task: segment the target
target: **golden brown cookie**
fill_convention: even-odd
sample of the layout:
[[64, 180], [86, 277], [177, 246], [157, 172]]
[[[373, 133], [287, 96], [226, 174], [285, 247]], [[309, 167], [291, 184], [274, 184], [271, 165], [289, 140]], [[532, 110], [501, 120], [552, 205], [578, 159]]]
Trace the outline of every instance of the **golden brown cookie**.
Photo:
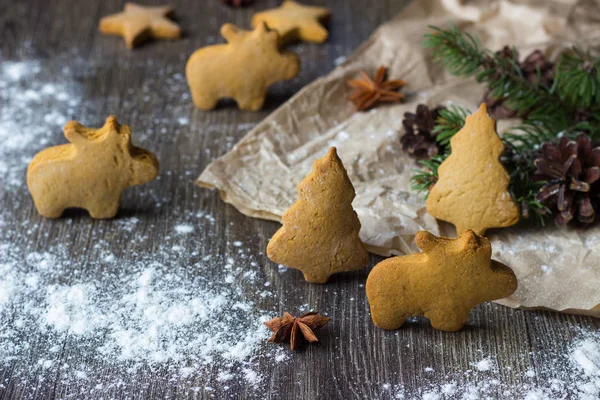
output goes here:
[[38, 153], [29, 165], [27, 175], [27, 183], [37, 209], [41, 215], [50, 218], [59, 218], [66, 208], [76, 207], [86, 209], [93, 218], [113, 218], [118, 210], [122, 191], [128, 187], [149, 182], [157, 176], [159, 166], [156, 157], [150, 152], [132, 145], [130, 128], [126, 125], [119, 125], [115, 117], [110, 115], [101, 129], [88, 128], [75, 121], [69, 121], [64, 128], [65, 137], [72, 143], [48, 148]]
[[426, 231], [419, 231], [415, 238], [416, 243], [423, 252], [414, 254], [389, 258], [377, 264], [369, 274], [366, 285], [366, 290], [373, 321], [378, 327], [385, 329], [396, 329], [401, 327], [407, 317], [416, 316], [426, 316], [434, 328], [447, 331], [456, 331], [462, 328], [468, 319], [470, 311], [477, 304], [506, 297], [512, 294], [517, 288], [517, 278], [510, 268], [496, 261], [491, 259], [491, 246], [488, 239], [477, 235], [473, 231], [468, 230], [455, 239], [437, 237]]
[[277, 30], [281, 36], [283, 43], [298, 40], [321, 43], [325, 41], [328, 36], [328, 32], [322, 24], [328, 20], [331, 14], [330, 9], [322, 7], [305, 6], [290, 0], [286, 0], [280, 7], [258, 13], [253, 16], [252, 23], [255, 27], [265, 22], [269, 28]]
[[336, 148], [332, 147], [326, 156], [315, 161], [312, 172], [307, 175], [298, 186], [298, 199], [282, 216], [283, 225], [270, 240], [267, 249], [267, 255], [273, 262], [285, 265], [302, 271], [307, 282], [325, 283], [332, 274], [340, 272], [361, 269], [368, 263], [368, 255], [359, 237], [359, 233], [361, 225], [357, 215], [352, 206], [355, 193], [353, 186], [341, 161], [337, 155]]
[[292, 79], [298, 75], [300, 67], [300, 61], [297, 55], [293, 53], [279, 50], [279, 37], [277, 32], [268, 30], [264, 24], [260, 24], [252, 31], [241, 30], [232, 24], [224, 24], [221, 29], [221, 34], [229, 43], [201, 48], [194, 52], [189, 59], [186, 66], [186, 76], [195, 106], [201, 109], [209, 110], [215, 107], [219, 99], [226, 98], [234, 98], [240, 109], [254, 111], [262, 108], [268, 87], [278, 81]]
[[101, 33], [124, 36], [127, 47], [131, 49], [138, 46], [150, 38], [163, 39], [173, 39], [181, 37], [181, 30], [179, 26], [168, 18], [173, 16], [174, 12], [174, 8], [167, 6], [157, 6], [151, 7], [143, 6], [133, 3], [126, 3], [123, 12], [115, 14], [102, 18], [99, 25], [99, 29]]
[[519, 220], [519, 209], [509, 190], [510, 177], [499, 160], [504, 147], [495, 129], [495, 121], [488, 115], [486, 104], [482, 103], [478, 111], [467, 117], [465, 126], [451, 138], [452, 154], [438, 167], [439, 179], [430, 191], [426, 204], [427, 211], [434, 217], [454, 224], [458, 234], [470, 229], [482, 236], [488, 228], [505, 227], [516, 224]]

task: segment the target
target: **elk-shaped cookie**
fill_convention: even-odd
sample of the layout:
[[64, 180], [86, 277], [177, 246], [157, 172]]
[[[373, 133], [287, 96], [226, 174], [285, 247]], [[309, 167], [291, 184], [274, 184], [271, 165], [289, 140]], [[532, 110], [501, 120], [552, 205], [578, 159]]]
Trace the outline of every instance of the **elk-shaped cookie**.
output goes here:
[[418, 232], [415, 239], [416, 243], [423, 252], [386, 259], [375, 266], [368, 276], [366, 290], [373, 321], [378, 327], [385, 329], [398, 329], [408, 316], [426, 316], [434, 328], [446, 331], [456, 331], [462, 328], [467, 321], [471, 309], [480, 303], [508, 297], [517, 289], [517, 279], [512, 270], [499, 262], [491, 259], [491, 246], [488, 239], [477, 235], [472, 230], [468, 230], [455, 239], [437, 237], [426, 231]]
[[215, 108], [219, 99], [232, 98], [236, 101], [240, 109], [255, 111], [261, 109], [264, 103], [268, 87], [278, 81], [292, 79], [298, 75], [300, 67], [300, 61], [297, 55], [293, 53], [279, 50], [279, 37], [277, 32], [268, 30], [264, 23], [260, 24], [252, 31], [242, 30], [229, 23], [222, 26], [221, 33], [228, 43], [201, 48], [194, 52], [189, 59], [186, 66], [186, 76], [195, 106], [200, 109], [207, 110]]
[[69, 121], [64, 128], [65, 137], [71, 143], [48, 148], [38, 153], [29, 165], [27, 175], [27, 183], [37, 209], [42, 216], [50, 218], [59, 218], [65, 209], [73, 207], [86, 209], [93, 218], [111, 218], [115, 216], [119, 207], [122, 191], [128, 187], [145, 183], [154, 179], [158, 173], [159, 164], [153, 153], [131, 145], [131, 132], [128, 126], [119, 124], [114, 116], [109, 116], [102, 128], [96, 129], [88, 128], [75, 121]]
[[267, 249], [267, 256], [274, 262], [298, 269], [303, 272], [306, 282], [325, 283], [332, 274], [340, 272], [361, 269], [368, 263], [368, 255], [359, 237], [361, 225], [357, 215], [352, 206], [355, 193], [353, 186], [342, 163], [337, 154], [335, 147], [332, 147], [326, 156], [315, 161], [312, 172], [307, 175], [298, 186], [298, 199], [284, 214], [282, 218], [283, 225], [270, 240]]

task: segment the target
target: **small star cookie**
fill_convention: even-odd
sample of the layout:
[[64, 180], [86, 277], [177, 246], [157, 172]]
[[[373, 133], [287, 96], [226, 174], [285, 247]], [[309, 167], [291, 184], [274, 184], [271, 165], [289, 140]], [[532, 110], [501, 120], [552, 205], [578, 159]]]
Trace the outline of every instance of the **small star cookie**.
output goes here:
[[133, 3], [126, 3], [123, 12], [115, 14], [102, 18], [99, 25], [99, 31], [105, 34], [119, 35], [124, 37], [127, 47], [131, 49], [138, 46], [150, 38], [161, 39], [173, 39], [181, 37], [181, 30], [179, 26], [168, 18], [173, 16], [174, 12], [174, 8], [167, 6], [159, 6], [149, 7], [143, 6]]
[[389, 258], [377, 264], [369, 274], [366, 285], [366, 290], [373, 321], [378, 327], [385, 329], [396, 329], [402, 326], [406, 318], [413, 316], [424, 316], [429, 319], [433, 328], [448, 331], [456, 331], [461, 329], [467, 321], [471, 310], [477, 304], [510, 296], [517, 288], [517, 278], [510, 268], [490, 258], [492, 250], [489, 240], [468, 230], [455, 239], [437, 237], [426, 231], [419, 231], [415, 238], [416, 243], [423, 252], [414, 254]]
[[115, 216], [119, 207], [122, 191], [129, 187], [149, 182], [157, 176], [159, 165], [155, 156], [150, 152], [132, 145], [130, 128], [126, 125], [120, 125], [114, 116], [109, 116], [103, 127], [98, 129], [88, 128], [74, 121], [69, 121], [64, 128], [65, 137], [72, 143], [48, 148], [38, 153], [29, 165], [27, 173], [27, 184], [37, 209], [42, 216], [50, 218], [59, 218], [65, 209], [73, 207], [86, 209], [94, 219], [111, 218]]
[[305, 177], [298, 186], [298, 199], [284, 214], [282, 218], [283, 225], [270, 240], [267, 249], [267, 255], [273, 262], [301, 270], [307, 282], [325, 283], [332, 274], [347, 271], [362, 269], [368, 263], [368, 255], [359, 237], [361, 225], [357, 215], [352, 206], [355, 193], [353, 186], [342, 163], [337, 154], [335, 147], [332, 147], [326, 156], [314, 162], [313, 171]]
[[279, 36], [276, 31], [268, 30], [265, 24], [260, 24], [252, 31], [243, 30], [230, 23], [222, 25], [221, 34], [229, 43], [204, 47], [197, 50], [191, 55], [186, 65], [186, 76], [195, 106], [200, 109], [210, 110], [216, 107], [219, 99], [226, 98], [234, 98], [240, 109], [254, 111], [261, 109], [264, 103], [269, 85], [279, 81], [292, 79], [298, 75], [300, 68], [300, 59], [296, 54], [286, 51], [279, 51]]
[[252, 23], [254, 27], [262, 23], [266, 23], [269, 28], [277, 30], [282, 38], [282, 42], [286, 43], [297, 40], [320, 43], [324, 42], [328, 36], [328, 32], [321, 23], [325, 23], [329, 18], [331, 14], [330, 9], [322, 7], [305, 6], [291, 0], [285, 0], [281, 7], [257, 13], [253, 16]]

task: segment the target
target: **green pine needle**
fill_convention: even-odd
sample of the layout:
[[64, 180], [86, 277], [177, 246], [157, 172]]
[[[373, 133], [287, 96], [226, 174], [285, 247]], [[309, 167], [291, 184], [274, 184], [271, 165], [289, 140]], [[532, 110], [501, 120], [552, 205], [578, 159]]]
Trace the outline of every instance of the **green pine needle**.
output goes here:
[[566, 51], [562, 54], [557, 67], [558, 89], [563, 99], [577, 107], [590, 107], [594, 105], [598, 105], [600, 98], [600, 57], [592, 57], [589, 53], [585, 53], [575, 48], [570, 51]]
[[423, 167], [420, 169], [414, 169], [414, 174], [411, 178], [411, 188], [419, 193], [426, 193], [426, 197], [428, 196], [430, 188], [437, 182], [438, 176], [438, 169], [442, 162], [447, 158], [449, 154], [438, 154], [427, 160], [422, 160], [418, 163]]
[[[542, 225], [552, 212], [535, 198], [542, 184], [532, 179], [535, 169], [533, 162], [537, 156], [540, 146], [548, 142], [555, 142], [559, 136], [573, 137], [582, 131], [588, 134], [592, 140], [600, 140], [600, 58], [574, 48], [561, 54], [557, 63], [554, 84], [550, 87], [542, 86], [541, 71], [537, 71], [538, 79], [532, 82], [522, 72], [517, 58], [507, 59], [483, 47], [477, 38], [452, 25], [446, 30], [431, 25], [432, 33], [426, 35], [422, 46], [432, 49], [434, 60], [445, 66], [454, 75], [466, 77], [475, 77], [477, 81], [487, 85], [491, 98], [503, 99], [504, 105], [517, 111], [523, 118], [522, 124], [505, 133], [502, 138], [506, 151], [502, 161], [511, 177], [510, 190], [520, 204], [523, 218], [533, 220]], [[452, 106], [440, 112], [434, 131], [437, 140], [443, 147], [444, 153], [419, 162], [421, 169], [416, 170], [411, 180], [413, 189], [426, 193], [438, 179], [438, 167], [450, 154], [450, 140], [462, 127], [469, 112], [462, 108]]]
[[464, 126], [466, 118], [470, 113], [470, 111], [458, 106], [459, 107], [452, 105], [448, 108], [440, 110], [439, 115], [436, 121], [437, 125], [434, 127], [433, 132], [438, 143], [445, 148], [449, 148], [451, 138]]

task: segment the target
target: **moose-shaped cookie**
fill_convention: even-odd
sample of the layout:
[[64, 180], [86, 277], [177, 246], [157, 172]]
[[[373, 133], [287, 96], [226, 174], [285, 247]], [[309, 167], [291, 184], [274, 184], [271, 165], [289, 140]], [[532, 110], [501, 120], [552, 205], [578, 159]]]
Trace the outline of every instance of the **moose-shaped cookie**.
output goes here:
[[119, 207], [122, 191], [128, 187], [149, 182], [157, 176], [159, 165], [155, 156], [150, 152], [132, 145], [130, 128], [126, 125], [120, 125], [114, 116], [109, 116], [102, 128], [96, 129], [88, 128], [75, 121], [69, 121], [64, 128], [65, 137], [71, 143], [48, 148], [38, 153], [30, 163], [27, 174], [27, 183], [37, 209], [42, 216], [50, 218], [59, 218], [65, 209], [73, 207], [86, 209], [93, 218], [111, 218], [115, 216]]
[[491, 259], [491, 246], [488, 239], [477, 235], [472, 230], [468, 230], [455, 239], [437, 237], [426, 231], [418, 232], [415, 239], [416, 243], [424, 252], [386, 259], [375, 266], [368, 277], [366, 285], [366, 290], [373, 321], [379, 327], [385, 329], [398, 329], [408, 316], [426, 316], [434, 328], [446, 331], [456, 331], [462, 328], [468, 319], [470, 311], [477, 304], [510, 296], [517, 288], [517, 278], [510, 268], [496, 261]]
[[242, 30], [229, 23], [222, 26], [221, 33], [228, 43], [201, 48], [194, 52], [189, 59], [186, 66], [186, 75], [195, 106], [204, 110], [214, 109], [220, 98], [234, 98], [240, 109], [255, 111], [261, 109], [265, 100], [267, 89], [270, 85], [278, 81], [292, 79], [298, 75], [300, 67], [299, 57], [293, 53], [279, 50], [279, 36], [277, 32], [268, 30], [264, 23], [259, 24], [253, 31]]

